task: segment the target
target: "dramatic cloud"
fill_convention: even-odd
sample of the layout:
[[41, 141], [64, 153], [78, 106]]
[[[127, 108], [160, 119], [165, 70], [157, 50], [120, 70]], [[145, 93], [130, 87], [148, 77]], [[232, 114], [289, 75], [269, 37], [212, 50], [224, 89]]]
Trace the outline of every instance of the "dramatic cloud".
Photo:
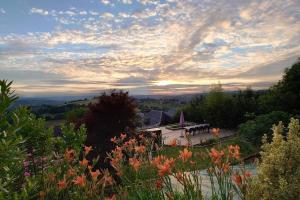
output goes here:
[[[193, 0], [183, 1], [169, 0], [165, 1], [149, 0], [128, 1], [122, 0], [117, 1], [99, 0], [84, 4], [65, 2], [64, 6], [49, 6], [54, 3], [40, 4], [29, 9], [25, 5], [19, 13], [28, 13], [28, 19], [32, 22], [21, 30], [12, 24], [8, 15], [5, 25], [12, 31], [0, 32], [0, 70], [5, 71], [0, 76], [15, 77], [19, 90], [23, 93], [42, 94], [48, 86], [47, 93], [59, 93], [65, 90], [69, 92], [92, 92], [114, 88], [127, 89], [134, 94], [173, 93], [186, 93], [207, 91], [210, 85], [220, 81], [226, 89], [232, 90], [249, 86], [258, 89], [269, 87], [273, 83], [280, 79], [284, 69], [292, 64], [300, 55], [300, 2], [296, 0], [279, 1], [275, 0], [263, 1], [256, 0], [250, 1], [205, 1]], [[14, 73], [20, 71], [34, 72], [29, 81], [26, 77], [9, 76], [9, 72]], [[38, 76], [39, 73], [44, 74], [49, 74], [49, 77]], [[20, 8], [17, 3], [11, 7]]]

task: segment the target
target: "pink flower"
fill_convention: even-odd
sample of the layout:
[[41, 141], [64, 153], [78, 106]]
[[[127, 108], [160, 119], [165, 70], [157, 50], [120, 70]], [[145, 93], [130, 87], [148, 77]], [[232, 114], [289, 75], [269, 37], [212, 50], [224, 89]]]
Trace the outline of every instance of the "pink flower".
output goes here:
[[24, 161], [23, 164], [24, 167], [28, 167], [29, 165], [29, 161]]
[[31, 174], [28, 172], [24, 172], [24, 176], [27, 177], [29, 177]]

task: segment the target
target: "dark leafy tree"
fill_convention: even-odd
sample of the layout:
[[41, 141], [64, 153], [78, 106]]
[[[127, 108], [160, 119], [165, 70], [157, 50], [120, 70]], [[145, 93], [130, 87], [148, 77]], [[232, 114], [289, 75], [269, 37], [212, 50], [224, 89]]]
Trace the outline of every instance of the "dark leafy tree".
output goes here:
[[123, 132], [128, 134], [133, 133], [136, 126], [137, 111], [137, 106], [133, 98], [129, 97], [128, 92], [118, 91], [113, 91], [109, 94], [103, 93], [99, 98], [98, 102], [94, 104], [89, 104], [87, 113], [85, 115], [80, 121], [77, 125], [84, 123], [87, 129], [87, 133], [86, 146], [92, 146], [94, 150], [90, 155], [90, 159], [96, 158], [99, 154], [99, 161], [97, 167], [104, 168], [109, 167], [108, 163], [110, 163], [106, 160], [107, 154], [115, 145], [109, 140], [115, 136], [119, 136]]
[[282, 80], [275, 85], [269, 89], [267, 93], [259, 98], [259, 108], [262, 113], [270, 112], [274, 110], [279, 110], [295, 114], [299, 114], [300, 112], [300, 60], [299, 60], [289, 68], [286, 69], [284, 74]]
[[181, 110], [184, 114], [184, 117], [186, 121], [189, 121], [199, 123], [203, 123], [204, 120], [203, 115], [203, 96], [199, 96], [192, 99], [191, 102], [178, 109], [174, 117], [173, 116], [173, 121], [174, 123], [178, 123], [180, 118]]
[[213, 86], [211, 90], [205, 98], [204, 101], [203, 106], [204, 104], [204, 110], [203, 115], [204, 113], [204, 117], [212, 126], [219, 127], [231, 127], [233, 126], [232, 115], [234, 107], [233, 104], [233, 99], [232, 95], [225, 93], [222, 88], [221, 84], [218, 84]]

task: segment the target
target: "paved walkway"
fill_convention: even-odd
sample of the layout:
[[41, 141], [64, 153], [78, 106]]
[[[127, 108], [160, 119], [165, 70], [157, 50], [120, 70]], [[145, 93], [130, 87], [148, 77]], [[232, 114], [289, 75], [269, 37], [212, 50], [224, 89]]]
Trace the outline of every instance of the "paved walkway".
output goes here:
[[[204, 199], [211, 199], [211, 190], [212, 188], [210, 178], [208, 174], [207, 175], [207, 170], [202, 170], [201, 171], [197, 171], [193, 172], [195, 173], [200, 177], [201, 181], [201, 186], [202, 194], [204, 195]], [[171, 183], [174, 189], [180, 192], [182, 192], [183, 188], [183, 186], [172, 176], [170, 176], [171, 180]], [[254, 176], [258, 175], [257, 174], [256, 168], [255, 166], [250, 164], [251, 165], [245, 165], [245, 167], [244, 169], [248, 171]], [[240, 166], [233, 166], [231, 170], [236, 171], [240, 169]], [[240, 200], [240, 198], [234, 193], [234, 200]], [[188, 175], [191, 173], [189, 172], [183, 172]], [[217, 181], [215, 177], [214, 178], [214, 182], [217, 183]], [[217, 190], [218, 190], [218, 186], [216, 185], [215, 185]]]
[[[164, 144], [168, 145], [169, 144], [175, 139], [179, 140], [178, 141], [178, 145], [181, 146], [187, 145], [187, 141], [186, 137], [179, 137], [185, 133], [183, 129], [179, 130], [171, 130], [167, 129], [164, 127], [159, 127], [162, 131], [162, 136]], [[204, 141], [214, 138], [211, 132], [209, 133], [205, 132], [201, 132], [193, 136], [191, 135], [190, 137], [192, 145], [197, 145]], [[220, 129], [220, 138], [225, 137], [231, 136], [235, 134], [235, 132], [231, 130]]]

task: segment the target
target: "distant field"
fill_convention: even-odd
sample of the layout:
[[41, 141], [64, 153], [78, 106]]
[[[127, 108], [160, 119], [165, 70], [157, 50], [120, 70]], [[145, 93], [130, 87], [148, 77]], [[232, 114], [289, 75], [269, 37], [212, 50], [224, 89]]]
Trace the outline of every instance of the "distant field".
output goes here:
[[49, 127], [54, 127], [61, 124], [65, 123], [65, 120], [50, 120], [46, 121], [46, 126]]

